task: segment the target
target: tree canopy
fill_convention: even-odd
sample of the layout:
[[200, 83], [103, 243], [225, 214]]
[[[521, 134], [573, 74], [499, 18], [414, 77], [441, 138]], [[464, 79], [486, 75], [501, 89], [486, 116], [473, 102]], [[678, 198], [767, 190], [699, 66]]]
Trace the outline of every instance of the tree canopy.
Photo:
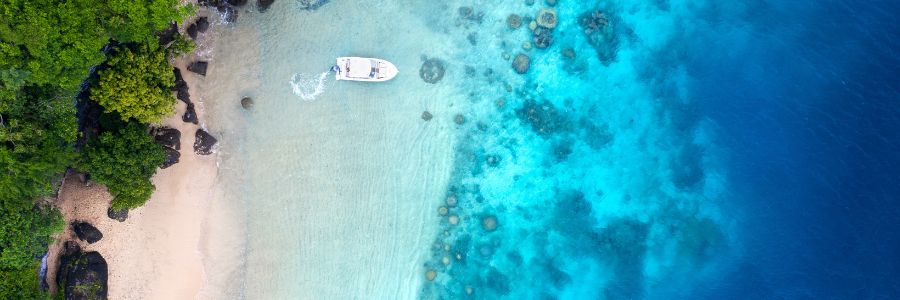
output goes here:
[[108, 69], [99, 71], [100, 78], [98, 85], [91, 90], [91, 97], [108, 111], [119, 113], [124, 120], [131, 118], [141, 122], [156, 122], [173, 112], [174, 106], [176, 100], [171, 91], [175, 81], [174, 74], [166, 59], [166, 51], [145, 49], [136, 52], [126, 47], [119, 47], [107, 62]]
[[165, 160], [165, 153], [163, 149], [147, 132], [146, 126], [135, 122], [130, 122], [116, 132], [105, 132], [91, 142], [84, 152], [80, 165], [81, 169], [90, 173], [94, 181], [106, 185], [108, 190], [114, 197], [112, 204], [113, 209], [135, 208], [140, 206], [149, 199], [154, 189], [150, 179], [157, 169]]

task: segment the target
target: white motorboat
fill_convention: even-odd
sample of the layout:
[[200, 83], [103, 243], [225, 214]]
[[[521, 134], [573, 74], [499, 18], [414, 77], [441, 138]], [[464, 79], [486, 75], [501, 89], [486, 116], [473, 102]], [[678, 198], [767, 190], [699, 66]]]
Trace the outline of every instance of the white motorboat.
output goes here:
[[336, 80], [346, 80], [370, 82], [380, 82], [389, 80], [395, 77], [399, 71], [392, 63], [382, 59], [355, 57], [338, 57], [336, 65], [332, 69], [335, 73]]

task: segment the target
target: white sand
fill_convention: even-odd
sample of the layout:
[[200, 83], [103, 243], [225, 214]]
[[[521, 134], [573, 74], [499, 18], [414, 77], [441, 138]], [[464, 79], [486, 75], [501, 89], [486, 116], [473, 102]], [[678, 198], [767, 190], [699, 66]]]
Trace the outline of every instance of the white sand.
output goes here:
[[[97, 184], [87, 187], [75, 176], [68, 176], [57, 203], [67, 222], [78, 220], [86, 221], [97, 227], [104, 235], [99, 242], [89, 245], [85, 242], [80, 242], [84, 251], [98, 251], [106, 260], [109, 268], [108, 295], [110, 299], [191, 299], [196, 297], [204, 282], [202, 259], [199, 249], [202, 232], [202, 223], [214, 195], [213, 188], [217, 172], [216, 155], [202, 156], [192, 153], [197, 125], [184, 122], [180, 119], [187, 105], [178, 100], [177, 112], [164, 121], [163, 125], [178, 129], [182, 133], [180, 162], [166, 169], [160, 169], [152, 179], [157, 190], [145, 205], [129, 212], [129, 216], [125, 222], [119, 222], [108, 217], [106, 213], [111, 197], [102, 185]], [[77, 240], [69, 225], [54, 245], [51, 245], [50, 266], [48, 281], [55, 277], [58, 250], [64, 241]], [[189, 86], [197, 75], [186, 71], [181, 60], [178, 64]], [[203, 113], [198, 106], [198, 115]], [[202, 105], [195, 100], [195, 106]]]

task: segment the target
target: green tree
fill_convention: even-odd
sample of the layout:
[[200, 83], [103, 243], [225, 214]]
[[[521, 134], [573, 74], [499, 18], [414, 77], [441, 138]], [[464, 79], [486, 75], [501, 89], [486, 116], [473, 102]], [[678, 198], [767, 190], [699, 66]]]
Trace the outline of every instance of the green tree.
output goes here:
[[96, 101], [108, 111], [118, 112], [124, 120], [132, 118], [140, 122], [148, 123], [160, 121], [163, 117], [172, 113], [176, 99], [172, 94], [171, 89], [174, 85], [175, 78], [171, 68], [166, 59], [166, 52], [159, 50], [144, 50], [136, 53], [127, 47], [120, 47], [116, 52], [107, 62], [108, 68], [99, 72], [99, 84], [91, 90], [91, 98]]
[[96, 182], [106, 185], [109, 192], [114, 198], [112, 205], [112, 209], [133, 208], [141, 206], [149, 199], [155, 187], [150, 180], [158, 168], [165, 160], [165, 153], [163, 149], [147, 132], [146, 126], [135, 122], [130, 122], [114, 133], [105, 132], [91, 142], [84, 152], [80, 165], [81, 169], [88, 172]]

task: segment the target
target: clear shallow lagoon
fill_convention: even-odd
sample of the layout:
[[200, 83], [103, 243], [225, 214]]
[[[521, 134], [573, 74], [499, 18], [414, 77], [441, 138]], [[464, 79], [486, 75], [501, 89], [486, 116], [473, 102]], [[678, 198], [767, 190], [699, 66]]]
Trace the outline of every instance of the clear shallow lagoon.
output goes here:
[[[886, 43], [864, 39], [859, 27], [824, 21], [844, 15], [829, 6], [752, 2], [729, 4], [711, 1], [557, 1], [558, 20], [549, 49], [523, 49], [532, 38], [527, 21], [516, 31], [505, 24], [510, 13], [533, 18], [545, 2], [507, 1], [332, 1], [313, 11], [303, 10], [297, 1], [279, 1], [265, 13], [241, 8], [237, 23], [218, 26], [201, 48], [211, 63], [208, 77], [200, 82], [211, 130], [221, 136], [219, 190], [224, 199], [207, 219], [207, 284], [202, 296], [209, 298], [287, 299], [510, 298], [620, 299], [817, 297], [827, 295], [880, 297], [897, 293], [896, 283], [876, 280], [872, 289], [860, 289], [862, 267], [897, 273], [897, 262], [873, 263], [873, 259], [899, 249], [896, 235], [872, 233], [882, 246], [868, 249], [861, 240], [848, 241], [848, 233], [897, 221], [897, 214], [876, 215], [871, 206], [889, 199], [883, 176], [857, 177], [848, 159], [877, 146], [880, 151], [897, 150], [897, 116], [874, 119], [893, 128], [878, 128], [879, 137], [860, 135], [879, 127], [861, 118], [878, 110], [897, 111], [897, 106], [881, 106], [884, 99], [897, 99], [896, 76], [862, 59], [864, 52], [882, 54], [888, 65], [899, 65], [887, 49], [897, 49], [896, 31]], [[385, 58], [399, 66], [402, 75], [384, 85], [336, 81], [320, 74], [344, 54]], [[447, 73], [437, 84], [427, 84], [417, 75], [424, 58], [442, 59]], [[588, 36], [578, 18], [599, 10], [610, 24]], [[874, 25], [887, 25], [885, 4], [857, 13]], [[846, 223], [833, 223], [840, 206], [864, 220], [846, 232]], [[511, 67], [511, 58], [521, 52], [531, 57], [530, 71], [520, 76]], [[862, 156], [862, 166], [887, 174], [881, 165], [897, 165], [896, 157], [882, 161]], [[833, 245], [851, 249], [848, 263], [837, 263]], [[256, 100], [252, 111], [242, 111], [238, 100], [245, 95]], [[882, 74], [878, 82], [858, 79], [859, 72]], [[872, 194], [843, 192], [847, 187], [870, 187]], [[829, 44], [835, 36], [854, 42], [842, 47]], [[420, 118], [424, 110], [434, 115], [429, 122]]]

